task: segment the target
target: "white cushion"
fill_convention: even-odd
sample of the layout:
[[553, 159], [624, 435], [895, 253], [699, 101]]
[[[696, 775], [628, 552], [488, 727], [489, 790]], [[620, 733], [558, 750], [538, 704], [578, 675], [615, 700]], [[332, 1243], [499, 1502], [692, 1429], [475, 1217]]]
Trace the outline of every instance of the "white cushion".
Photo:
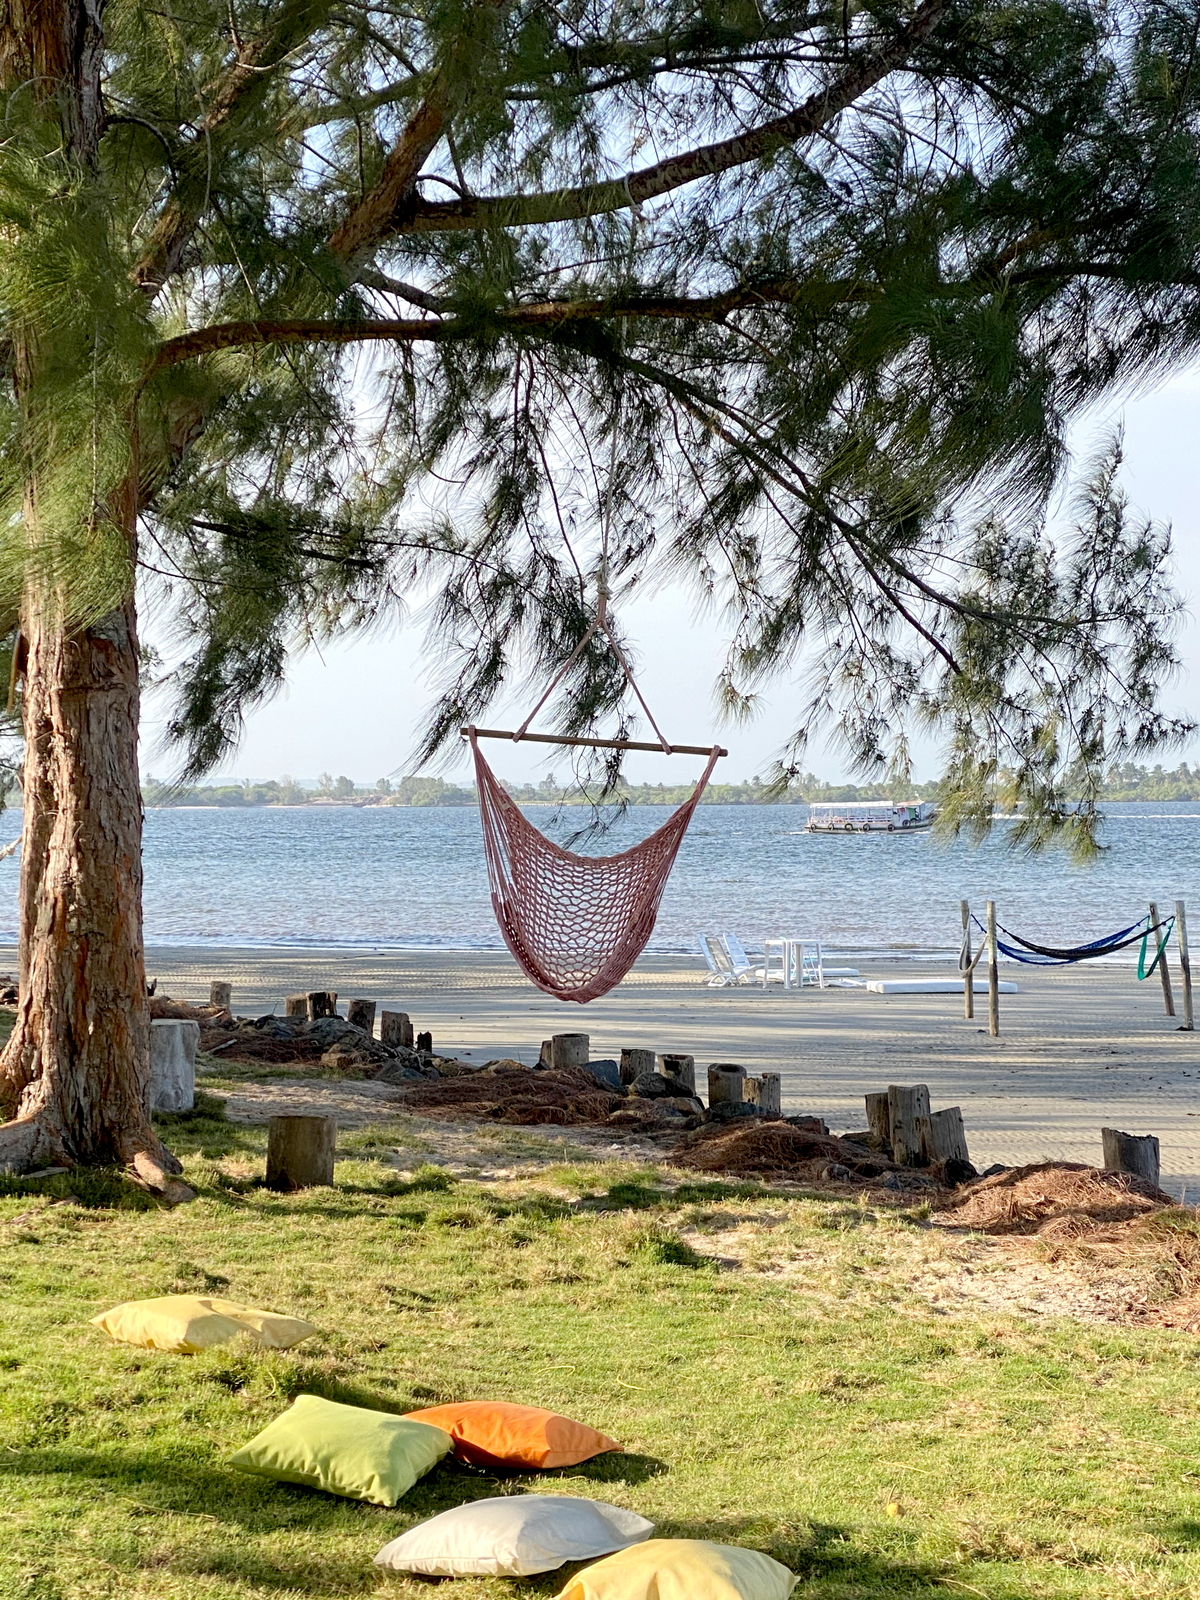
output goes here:
[[599, 1502], [557, 1495], [519, 1495], [478, 1500], [447, 1511], [420, 1524], [384, 1546], [373, 1559], [382, 1567], [432, 1576], [481, 1575], [524, 1576], [553, 1570], [567, 1562], [591, 1559], [616, 1552], [649, 1537], [656, 1525], [633, 1512]]

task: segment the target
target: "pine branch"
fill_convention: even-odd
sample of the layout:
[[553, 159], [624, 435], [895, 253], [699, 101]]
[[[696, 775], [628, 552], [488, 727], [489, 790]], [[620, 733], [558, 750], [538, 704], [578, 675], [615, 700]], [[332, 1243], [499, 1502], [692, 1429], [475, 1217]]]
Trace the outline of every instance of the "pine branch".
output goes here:
[[[481, 44], [475, 27], [466, 27], [457, 35], [427, 93], [388, 156], [378, 182], [353, 209], [330, 238], [329, 247], [334, 256], [347, 263], [359, 263], [393, 230], [392, 220], [411, 198], [419, 172], [468, 96]], [[506, 9], [512, 0], [477, 0], [467, 19], [478, 24], [485, 22], [485, 15]]]
[[286, 0], [272, 26], [258, 38], [244, 43], [218, 80], [205, 88], [204, 114], [186, 150], [190, 160], [178, 159], [179, 168], [188, 170], [185, 178], [177, 182], [163, 209], [146, 248], [133, 271], [134, 282], [152, 299], [180, 268], [208, 201], [208, 174], [223, 152], [223, 137], [247, 111], [250, 100], [264, 92], [272, 74], [328, 14], [332, 0]]
[[886, 44], [864, 56], [797, 108], [733, 137], [674, 156], [613, 180], [529, 195], [474, 197], [446, 202], [411, 201], [403, 210], [384, 220], [375, 244], [391, 233], [425, 233], [525, 226], [575, 220], [636, 206], [691, 183], [752, 163], [819, 131], [908, 59], [914, 47], [937, 29], [949, 0], [925, 0], [910, 22]]

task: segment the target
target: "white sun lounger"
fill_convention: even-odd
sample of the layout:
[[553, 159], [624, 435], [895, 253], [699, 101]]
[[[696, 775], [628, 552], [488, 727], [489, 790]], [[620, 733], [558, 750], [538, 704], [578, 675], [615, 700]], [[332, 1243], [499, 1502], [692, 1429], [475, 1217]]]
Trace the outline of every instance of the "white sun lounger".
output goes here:
[[[964, 979], [912, 978], [914, 979], [870, 980], [864, 985], [868, 992], [880, 994], [962, 994], [964, 990]], [[1019, 992], [1017, 983], [1002, 979], [997, 986], [1000, 993], [1011, 994]], [[977, 978], [973, 981], [973, 992], [979, 994], [988, 992], [988, 980]]]

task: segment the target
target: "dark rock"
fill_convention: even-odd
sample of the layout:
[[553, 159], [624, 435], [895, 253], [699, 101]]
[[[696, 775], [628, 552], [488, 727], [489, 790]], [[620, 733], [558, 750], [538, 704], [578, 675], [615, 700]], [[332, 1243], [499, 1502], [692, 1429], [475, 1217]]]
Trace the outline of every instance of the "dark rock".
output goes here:
[[833, 1161], [825, 1164], [818, 1171], [817, 1176], [821, 1179], [827, 1181], [845, 1181], [851, 1178], [852, 1174], [850, 1168], [839, 1162]]
[[679, 1098], [692, 1098], [687, 1086], [681, 1080], [666, 1077], [656, 1072], [648, 1072], [639, 1075], [628, 1087], [628, 1094], [632, 1097], [646, 1099]]
[[586, 1070], [603, 1086], [621, 1092], [623, 1087], [621, 1083], [619, 1063], [615, 1060], [609, 1059], [590, 1060], [586, 1065]]
[[375, 1044], [363, 1030], [354, 1026], [343, 1019], [333, 1016], [303, 1022], [300, 1031], [304, 1037], [316, 1040], [327, 1049], [336, 1044], [346, 1043], [354, 1047], [369, 1047]]
[[1013, 1169], [1001, 1163], [995, 1163], [976, 1175], [980, 1178], [984, 1179], [1000, 1175]]
[[943, 1183], [948, 1187], [955, 1187], [974, 1180], [980, 1175], [970, 1162], [952, 1158], [941, 1164], [938, 1175]]
[[879, 1187], [896, 1192], [902, 1190], [904, 1186], [898, 1174], [894, 1172], [886, 1172], [879, 1180]]
[[734, 1103], [720, 1103], [710, 1107], [706, 1114], [707, 1118], [710, 1122], [721, 1122], [746, 1117], [755, 1118], [759, 1116], [758, 1107], [742, 1101]]
[[657, 1100], [656, 1105], [667, 1108], [689, 1117], [698, 1117], [702, 1116], [704, 1109], [702, 1101], [697, 1096], [678, 1096]]
[[[809, 1115], [802, 1115], [783, 1118], [787, 1123], [801, 1131], [828, 1136], [829, 1130], [827, 1125], [823, 1119]], [[845, 1137], [856, 1138], [854, 1134]]]
[[431, 1063], [428, 1067], [424, 1064], [417, 1052], [406, 1047], [395, 1047], [393, 1058], [385, 1061], [374, 1075], [376, 1081], [391, 1083], [408, 1081], [413, 1078], [437, 1079], [440, 1075]]

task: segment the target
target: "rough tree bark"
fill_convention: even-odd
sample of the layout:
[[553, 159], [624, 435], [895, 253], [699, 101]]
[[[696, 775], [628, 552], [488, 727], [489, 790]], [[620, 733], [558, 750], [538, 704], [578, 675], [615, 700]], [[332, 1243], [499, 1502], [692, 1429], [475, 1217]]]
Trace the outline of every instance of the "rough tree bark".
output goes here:
[[[136, 614], [132, 584], [123, 604], [92, 626], [80, 629], [64, 618], [63, 598], [44, 575], [34, 575], [26, 584], [21, 610], [18, 666], [23, 668], [24, 825], [20, 901], [20, 1002], [13, 1032], [0, 1060], [0, 1103], [12, 1119], [0, 1128], [0, 1164], [13, 1168], [50, 1163], [120, 1163], [173, 1199], [188, 1193], [166, 1176], [181, 1169], [153, 1132], [147, 1108], [150, 1064], [141, 913], [141, 805], [137, 755], [139, 696]], [[94, 165], [101, 129], [102, 0], [0, 0], [0, 91], [32, 84], [61, 122], [63, 141], [85, 171]], [[18, 333], [13, 370], [19, 402], [28, 411], [37, 376], [38, 329]], [[135, 490], [129, 485], [107, 509], [136, 538]], [[25, 495], [27, 533], [37, 542], [38, 484], [32, 479]]]

